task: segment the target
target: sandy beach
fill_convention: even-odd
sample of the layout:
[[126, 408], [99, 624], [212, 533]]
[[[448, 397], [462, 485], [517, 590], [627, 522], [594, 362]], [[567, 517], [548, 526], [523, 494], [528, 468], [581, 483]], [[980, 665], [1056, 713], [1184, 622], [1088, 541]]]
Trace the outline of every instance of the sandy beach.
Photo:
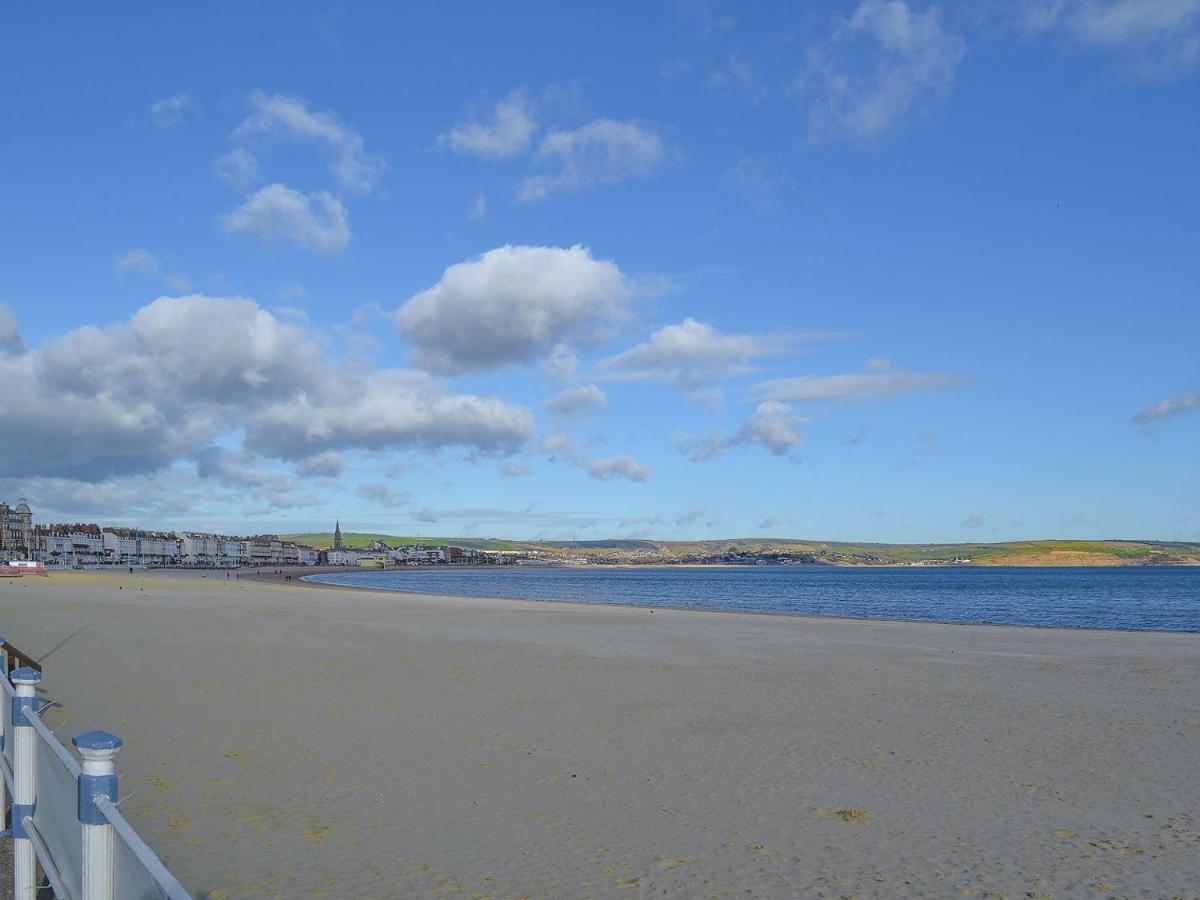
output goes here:
[[94, 726], [119, 732], [127, 743], [118, 762], [124, 811], [187, 887], [199, 897], [436, 897], [811, 896], [1200, 897], [1200, 636], [836, 620], [394, 594], [224, 578], [223, 573], [61, 573], [0, 583], [0, 634], [45, 662], [44, 696], [63, 704], [46, 715], [63, 739]]

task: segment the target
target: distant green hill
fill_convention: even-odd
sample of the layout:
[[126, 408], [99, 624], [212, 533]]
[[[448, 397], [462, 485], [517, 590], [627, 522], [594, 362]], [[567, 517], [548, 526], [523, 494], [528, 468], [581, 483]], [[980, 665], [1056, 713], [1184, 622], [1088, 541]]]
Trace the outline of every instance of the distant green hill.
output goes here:
[[[405, 545], [416, 546], [439, 546], [448, 544], [479, 549], [502, 550], [510, 550], [519, 549], [525, 545], [505, 540], [439, 537], [420, 537], [365, 533], [343, 532], [343, 544], [350, 548], [366, 548], [374, 541], [379, 540], [391, 546]], [[333, 533], [305, 533], [303, 534], [280, 535], [282, 539], [299, 542], [321, 549], [327, 549], [333, 546]]]
[[[815, 541], [769, 538], [749, 538], [702, 541], [662, 541], [619, 539], [574, 542], [566, 541], [523, 542], [510, 540], [451, 537], [421, 537], [345, 532], [342, 540], [347, 547], [363, 548], [376, 539], [391, 545], [453, 545], [492, 550], [535, 550], [548, 554], [585, 558], [593, 562], [686, 562], [709, 557], [736, 554], [782, 554], [812, 557], [814, 561], [842, 565], [968, 561], [976, 565], [1003, 566], [1093, 566], [1200, 564], [1200, 543], [1123, 540], [1095, 541], [1051, 540], [992, 543], [934, 544], [881, 544]], [[332, 545], [332, 533], [284, 534], [284, 538], [327, 549]]]

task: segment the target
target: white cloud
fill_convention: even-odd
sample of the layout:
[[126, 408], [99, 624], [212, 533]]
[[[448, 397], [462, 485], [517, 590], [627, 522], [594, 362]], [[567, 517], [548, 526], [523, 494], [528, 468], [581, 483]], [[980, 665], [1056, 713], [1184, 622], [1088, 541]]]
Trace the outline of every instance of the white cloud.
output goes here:
[[157, 101], [151, 105], [150, 111], [153, 122], [159, 128], [169, 128], [180, 124], [186, 111], [192, 104], [192, 97], [184, 92]]
[[387, 508], [397, 508], [407, 505], [411, 497], [409, 492], [395, 490], [384, 482], [360, 484], [354, 492], [359, 497]]
[[601, 362], [601, 369], [617, 377], [634, 380], [655, 379], [670, 380], [683, 389], [692, 389], [702, 383], [745, 371], [748, 363], [757, 356], [781, 350], [786, 344], [787, 338], [722, 333], [712, 326], [689, 317], [680, 323], [666, 326], [652, 333], [647, 341]]
[[396, 312], [399, 329], [416, 346], [418, 363], [437, 372], [454, 373], [531, 361], [564, 340], [593, 341], [606, 334], [608, 328], [623, 317], [630, 290], [625, 278], [615, 263], [594, 259], [586, 248], [577, 245], [571, 248], [506, 246], [491, 250], [477, 258], [448, 267], [437, 284], [413, 297]]
[[562, 429], [552, 428], [546, 434], [540, 444], [540, 449], [551, 454], [552, 458], [564, 459], [578, 463], [582, 458], [581, 454], [573, 440]]
[[364, 376], [351, 375], [329, 378], [322, 389], [296, 394], [256, 412], [247, 423], [246, 446], [280, 459], [299, 459], [332, 449], [377, 450], [407, 448], [434, 450], [449, 446], [466, 446], [484, 452], [510, 452], [526, 442], [533, 433], [533, 418], [526, 409], [495, 398], [449, 393], [438, 381], [423, 373], [399, 370], [380, 370]]
[[486, 194], [479, 193], [476, 198], [469, 216], [472, 220], [480, 220], [486, 216], [488, 206]]
[[676, 441], [676, 448], [694, 462], [709, 460], [725, 454], [731, 447], [747, 444], [757, 444], [775, 455], [783, 456], [802, 444], [804, 439], [799, 429], [807, 421], [794, 414], [789, 406], [781, 402], [768, 400], [757, 404], [756, 408], [734, 435], [730, 436], [719, 434], [707, 436], [680, 435]]
[[524, 90], [517, 89], [496, 103], [491, 123], [486, 124], [473, 120], [461, 123], [441, 138], [456, 152], [496, 159], [508, 159], [528, 151], [537, 126], [531, 104]]
[[261, 179], [261, 172], [257, 159], [254, 154], [243, 148], [234, 148], [219, 158], [216, 163], [215, 167], [218, 177], [240, 190], [246, 190]]
[[754, 385], [751, 390], [753, 394], [763, 399], [792, 402], [877, 398], [926, 389], [960, 386], [964, 380], [961, 376], [948, 373], [921, 373], [890, 369], [826, 376], [802, 376], [767, 380]]
[[1017, 9], [1023, 25], [1031, 31], [1061, 30], [1080, 43], [1132, 54], [1146, 74], [1170, 73], [1191, 67], [1200, 59], [1200, 0], [1027, 0]]
[[331, 194], [324, 192], [306, 195], [278, 182], [263, 188], [251, 196], [236, 210], [221, 219], [226, 231], [253, 234], [267, 241], [282, 239], [291, 241], [323, 255], [333, 256], [341, 253], [349, 242], [351, 236], [345, 209], [339, 200]]
[[648, 480], [652, 470], [647, 466], [640, 463], [630, 455], [620, 456], [594, 459], [587, 466], [588, 473], [593, 477], [599, 480], [606, 481], [619, 477], [640, 483]]
[[736, 438], [737, 442], [758, 444], [776, 455], [784, 455], [802, 443], [804, 438], [798, 430], [805, 420], [793, 414], [786, 404], [775, 401], [765, 401], [758, 404], [754, 412], [740, 429]]
[[377, 184], [387, 166], [382, 156], [366, 153], [363, 137], [347, 126], [332, 112], [311, 112], [302, 99], [255, 89], [248, 98], [250, 112], [233, 133], [236, 140], [252, 140], [257, 138], [311, 142], [325, 145], [333, 154], [332, 170], [339, 185], [344, 189], [364, 193], [370, 192]]
[[[325, 473], [336, 470], [335, 452], [353, 448], [370, 449], [466, 447], [481, 452], [502, 452], [523, 443], [533, 433], [532, 417], [526, 409], [493, 398], [453, 393], [427, 374], [392, 369], [348, 372], [324, 359], [315, 336], [304, 323], [282, 322], [250, 299], [196, 296], [158, 299], [122, 323], [105, 327], [83, 326], [19, 355], [0, 354], [0, 383], [7, 385], [0, 406], [6, 429], [0, 448], [0, 471], [9, 477], [67, 479], [92, 482], [161, 470], [177, 461], [194, 459], [210, 478], [230, 481], [232, 468], [250, 469], [256, 458], [241, 452], [313, 466], [317, 455]], [[245, 434], [244, 447], [207, 450], [219, 436]], [[264, 472], [243, 471], [236, 480], [267, 484]]]
[[136, 249], [128, 252], [119, 259], [114, 266], [114, 271], [119, 274], [127, 272], [135, 272], [147, 275], [157, 275], [159, 269], [157, 259], [148, 251], [144, 249]]
[[849, 18], [842, 20], [828, 41], [810, 48], [803, 83], [816, 94], [809, 113], [808, 132], [811, 140], [824, 141], [845, 137], [855, 140], [869, 140], [888, 130], [913, 108], [925, 102], [941, 100], [949, 93], [959, 64], [967, 49], [964, 39], [943, 29], [938, 8], [915, 11], [902, 0], [864, 0]]
[[19, 354], [24, 352], [24, 343], [15, 314], [7, 304], [0, 303], [0, 354]]
[[327, 451], [300, 461], [296, 464], [296, 473], [302, 476], [311, 477], [336, 478], [346, 469], [346, 462], [342, 454], [332, 451]]
[[648, 177], [664, 158], [665, 148], [660, 138], [642, 124], [600, 118], [574, 130], [553, 130], [544, 137], [535, 157], [552, 168], [551, 172], [525, 177], [519, 186], [518, 197], [524, 201], [542, 200], [555, 191], [575, 192], [600, 184], [611, 184], [631, 179]]
[[1200, 411], [1200, 393], [1183, 394], [1177, 397], [1165, 399], [1150, 407], [1137, 413], [1132, 417], [1131, 421], [1140, 424], [1145, 424], [1187, 412]]
[[596, 385], [589, 385], [565, 389], [554, 396], [546, 405], [547, 410], [556, 416], [571, 416], [590, 411], [607, 405], [607, 398], [603, 391]]

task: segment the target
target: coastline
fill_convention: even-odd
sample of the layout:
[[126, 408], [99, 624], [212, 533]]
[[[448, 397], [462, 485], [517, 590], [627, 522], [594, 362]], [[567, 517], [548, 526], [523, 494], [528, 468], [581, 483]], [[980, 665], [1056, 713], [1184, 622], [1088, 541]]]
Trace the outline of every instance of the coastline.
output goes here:
[[[683, 611], [724, 615], [742, 615], [810, 619], [827, 621], [880, 622], [900, 624], [925, 624], [970, 627], [1109, 632], [1132, 634], [1163, 634], [1200, 635], [1200, 629], [1128, 628], [1077, 625], [1000, 622], [996, 621], [968, 621], [947, 619], [852, 615], [831, 615], [798, 611], [776, 610], [729, 609], [695, 606], [661, 605], [628, 601], [588, 601], [558, 598], [506, 597], [487, 595], [462, 595], [388, 587], [375, 587], [363, 584], [342, 584], [310, 580], [314, 575], [331, 574], [366, 574], [375, 572], [446, 571], [444, 565], [379, 569], [312, 567], [297, 577], [293, 583], [310, 587], [372, 592], [376, 594], [480, 600], [502, 602], [567, 604], [588, 607], [619, 607], [664, 612]], [[254, 576], [255, 580], [279, 582], [281, 575]], [[590, 566], [587, 569], [618, 568], [655, 568], [647, 566], [614, 567]], [[757, 568], [741, 566], [721, 566], [713, 568]], [[478, 570], [487, 570], [495, 567], [463, 567]]]
[[392, 593], [182, 571], [64, 574], [1, 586], [5, 634], [44, 660], [44, 697], [64, 704], [46, 715], [64, 737], [95, 725], [116, 731], [127, 741], [119, 763], [126, 814], [192, 893], [213, 898], [327, 896], [557, 896], [879, 894], [1043, 893], [1184, 896], [1200, 881], [1193, 750], [1200, 738], [1200, 642], [1191, 634], [954, 625], [705, 611]]

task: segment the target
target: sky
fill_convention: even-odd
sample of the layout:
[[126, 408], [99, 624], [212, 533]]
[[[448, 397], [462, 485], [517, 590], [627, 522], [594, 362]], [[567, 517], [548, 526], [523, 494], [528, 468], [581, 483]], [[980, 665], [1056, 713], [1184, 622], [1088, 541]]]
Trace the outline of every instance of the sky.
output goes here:
[[0, 499], [28, 498], [36, 519], [240, 533], [344, 530], [410, 534], [541, 539], [781, 537], [898, 542], [1080, 538], [1200, 539], [1200, 0], [1041, 0], [934, 4], [889, 0], [798, 4], [684, 0], [658, 3], [300, 3], [4, 5], [0, 20], [0, 402]]

